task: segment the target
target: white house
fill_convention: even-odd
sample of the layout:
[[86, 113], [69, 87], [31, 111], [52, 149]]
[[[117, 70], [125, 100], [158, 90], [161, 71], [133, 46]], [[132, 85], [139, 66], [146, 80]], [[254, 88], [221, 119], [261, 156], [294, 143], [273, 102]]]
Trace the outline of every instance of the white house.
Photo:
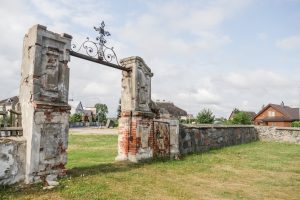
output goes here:
[[84, 112], [84, 109], [82, 105], [81, 101], [69, 101], [68, 103], [71, 107], [71, 109], [70, 114], [72, 115], [76, 113], [81, 114], [85, 113]]

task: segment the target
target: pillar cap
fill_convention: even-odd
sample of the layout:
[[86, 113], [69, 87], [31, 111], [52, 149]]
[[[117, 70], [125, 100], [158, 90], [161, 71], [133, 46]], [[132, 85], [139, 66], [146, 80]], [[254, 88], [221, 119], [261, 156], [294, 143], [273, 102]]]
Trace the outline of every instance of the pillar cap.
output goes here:
[[151, 77], [153, 76], [153, 73], [151, 73], [151, 70], [142, 58], [138, 56], [132, 56], [130, 57], [124, 58], [120, 60], [120, 64], [125, 67], [129, 68], [133, 67], [131, 66], [126, 67], [128, 66], [126, 65], [129, 65], [133, 63], [138, 63], [138, 62], [142, 63], [142, 64], [147, 70]]

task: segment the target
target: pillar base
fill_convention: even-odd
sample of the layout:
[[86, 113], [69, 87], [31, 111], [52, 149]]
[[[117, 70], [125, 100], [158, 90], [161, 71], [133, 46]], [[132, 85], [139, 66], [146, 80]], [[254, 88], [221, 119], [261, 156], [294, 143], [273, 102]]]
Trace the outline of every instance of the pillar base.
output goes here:
[[115, 161], [127, 161], [128, 159], [129, 158], [125, 155], [118, 155], [115, 159]]

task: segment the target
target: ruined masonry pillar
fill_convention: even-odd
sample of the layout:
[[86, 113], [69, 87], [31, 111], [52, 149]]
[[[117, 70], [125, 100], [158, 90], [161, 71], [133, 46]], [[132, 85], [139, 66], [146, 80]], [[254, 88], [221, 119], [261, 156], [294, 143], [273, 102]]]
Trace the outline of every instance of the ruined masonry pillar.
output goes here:
[[121, 65], [132, 70], [129, 72], [124, 71], [123, 70], [121, 103], [121, 116], [119, 120], [118, 154], [116, 160], [120, 161], [125, 160], [129, 160], [133, 162], [137, 162], [141, 160], [148, 159], [153, 157], [153, 119], [154, 115], [151, 111], [150, 107], [151, 101], [151, 78], [153, 75], [150, 69], [140, 57], [130, 57], [121, 60]]
[[22, 76], [20, 87], [20, 98], [22, 117], [23, 134], [27, 141], [26, 160], [26, 171], [25, 178], [26, 183], [31, 183], [45, 180], [47, 178], [65, 175], [65, 166], [67, 159], [66, 153], [68, 137], [68, 120], [70, 108], [68, 104], [69, 78], [69, 69], [67, 64], [70, 59], [69, 52], [71, 45], [72, 36], [65, 34], [61, 35], [48, 31], [46, 27], [39, 25], [34, 25], [25, 36], [23, 45]]

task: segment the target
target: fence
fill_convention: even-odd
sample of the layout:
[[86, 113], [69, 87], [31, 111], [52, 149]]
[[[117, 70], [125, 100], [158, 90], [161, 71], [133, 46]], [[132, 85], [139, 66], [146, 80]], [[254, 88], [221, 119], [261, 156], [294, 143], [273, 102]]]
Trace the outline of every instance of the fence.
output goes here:
[[7, 108], [6, 105], [0, 105], [0, 137], [20, 136], [24, 135], [23, 134], [23, 130], [21, 124], [21, 118], [20, 105], [19, 103], [15, 105], [10, 106], [12, 107]]

